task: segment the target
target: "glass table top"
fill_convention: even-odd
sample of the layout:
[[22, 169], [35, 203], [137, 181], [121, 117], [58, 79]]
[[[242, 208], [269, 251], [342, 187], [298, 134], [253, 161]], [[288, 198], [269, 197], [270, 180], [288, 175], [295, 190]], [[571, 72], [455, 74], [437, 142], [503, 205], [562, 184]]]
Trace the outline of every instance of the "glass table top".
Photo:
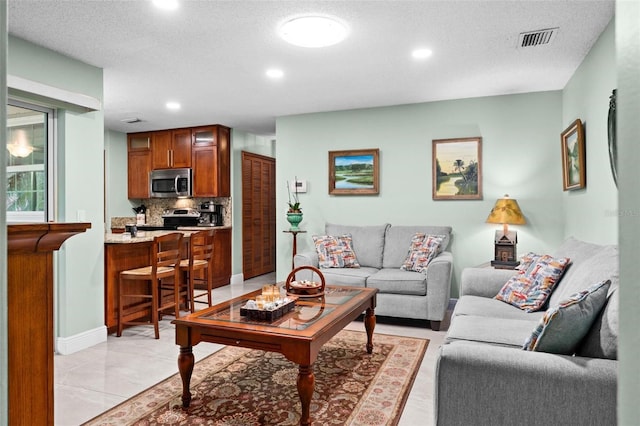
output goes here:
[[267, 327], [292, 330], [304, 330], [342, 305], [347, 303], [354, 297], [360, 294], [362, 290], [351, 288], [327, 287], [323, 296], [315, 297], [300, 297], [296, 300], [294, 310], [273, 321], [253, 320], [241, 315], [240, 308], [244, 306], [248, 300], [253, 299], [260, 294], [260, 290], [248, 294], [225, 303], [217, 305], [198, 316], [199, 320], [207, 320], [241, 324], [254, 324]]

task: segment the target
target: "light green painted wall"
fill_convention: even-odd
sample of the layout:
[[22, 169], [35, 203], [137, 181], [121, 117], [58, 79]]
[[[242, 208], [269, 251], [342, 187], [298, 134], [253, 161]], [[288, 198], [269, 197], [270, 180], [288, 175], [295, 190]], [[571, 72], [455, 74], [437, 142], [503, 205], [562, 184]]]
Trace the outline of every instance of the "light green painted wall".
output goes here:
[[105, 130], [105, 163], [107, 180], [105, 184], [107, 205], [106, 206], [106, 216], [105, 229], [110, 230], [111, 217], [132, 217], [134, 214], [132, 210], [133, 204], [128, 200], [127, 151], [127, 134], [110, 130]]
[[233, 229], [232, 234], [232, 274], [237, 275], [242, 274], [242, 152], [245, 151], [257, 154], [271, 157], [275, 157], [275, 141], [270, 137], [257, 135], [232, 128], [231, 137], [231, 160], [232, 220]]
[[[616, 86], [615, 24], [612, 20], [563, 90], [563, 129], [567, 127], [577, 118], [582, 120], [585, 130], [586, 162], [586, 189], [563, 192], [563, 202], [565, 210], [565, 236], [572, 236], [589, 241], [606, 244], [618, 244], [618, 211], [617, 190], [612, 175], [608, 158], [608, 135], [607, 131], [609, 100], [612, 91]], [[558, 154], [560, 151], [560, 143], [558, 138]]]
[[640, 146], [637, 141], [640, 133], [640, 25], [640, 2], [618, 1], [616, 5], [616, 33], [615, 38], [618, 67], [618, 100], [617, 104], [619, 164], [620, 170], [619, 176], [620, 242], [620, 316], [618, 410], [618, 425], [636, 425], [640, 416], [640, 364], [637, 359], [640, 348], [640, 334], [637, 329], [640, 322], [640, 285], [637, 272], [640, 253], [640, 197], [638, 193], [638, 182], [640, 182]]
[[[104, 123], [102, 111], [83, 113], [59, 110], [58, 119], [58, 150], [57, 171], [58, 179], [56, 220], [63, 222], [87, 221], [91, 223], [91, 229], [68, 240], [56, 256], [56, 306], [55, 313], [56, 337], [66, 337], [104, 326], [103, 303], [104, 288], [103, 284], [104, 182], [103, 175]], [[20, 77], [69, 91], [91, 96], [101, 101], [103, 97], [102, 70], [80, 62], [14, 37], [9, 37], [8, 60], [8, 74]]]
[[[324, 233], [325, 222], [349, 224], [448, 225], [453, 226], [453, 241], [451, 247], [455, 261], [452, 295], [457, 298], [460, 272], [466, 267], [481, 264], [493, 258], [493, 239], [496, 226], [484, 223], [497, 198], [507, 193], [518, 201], [528, 221], [528, 225], [516, 227], [519, 237], [518, 252], [549, 251], [563, 240], [564, 215], [562, 209], [561, 163], [559, 156], [559, 137], [562, 113], [561, 91], [468, 99], [399, 106], [281, 117], [277, 119], [277, 206], [278, 210], [277, 277], [282, 281], [290, 270], [291, 242], [281, 231], [289, 228], [285, 216], [287, 198], [286, 181], [297, 177], [308, 181], [308, 193], [299, 195], [305, 216], [301, 227], [309, 232], [298, 240], [298, 251], [313, 250], [311, 235]], [[482, 136], [484, 200], [454, 201], [433, 201], [431, 193], [432, 139]], [[328, 196], [328, 150], [380, 148], [380, 193], [376, 196]]]

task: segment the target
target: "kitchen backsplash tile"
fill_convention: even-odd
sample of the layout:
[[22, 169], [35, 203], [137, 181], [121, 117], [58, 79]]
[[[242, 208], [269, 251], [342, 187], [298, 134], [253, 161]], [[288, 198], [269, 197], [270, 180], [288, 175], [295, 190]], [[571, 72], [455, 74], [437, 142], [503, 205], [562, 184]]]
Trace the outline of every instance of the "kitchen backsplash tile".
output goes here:
[[[198, 209], [200, 205], [206, 201], [211, 201], [216, 204], [221, 204], [223, 207], [223, 226], [231, 226], [231, 198], [226, 197], [220, 198], [203, 198], [181, 199], [156, 199], [132, 200], [136, 207], [144, 204], [146, 208], [146, 224], [154, 226], [163, 226], [163, 221], [162, 214], [166, 209], [185, 208], [191, 208]], [[124, 228], [125, 224], [135, 223], [136, 219], [134, 215], [130, 217], [115, 217], [111, 218], [111, 228]]]

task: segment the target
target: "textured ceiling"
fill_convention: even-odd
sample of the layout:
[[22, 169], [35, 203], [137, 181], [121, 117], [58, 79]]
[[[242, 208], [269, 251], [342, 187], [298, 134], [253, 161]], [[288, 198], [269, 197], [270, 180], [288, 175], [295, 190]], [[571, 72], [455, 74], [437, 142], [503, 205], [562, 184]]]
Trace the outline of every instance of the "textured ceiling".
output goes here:
[[[614, 14], [614, 0], [495, 1], [491, 0], [445, 1], [180, 1], [179, 9], [172, 12], [158, 10], [147, 0], [9, 0], [9, 33], [103, 69], [105, 126], [113, 130], [129, 132], [218, 123], [261, 135], [274, 135], [276, 116], [474, 97], [562, 89]], [[277, 26], [286, 19], [303, 14], [331, 15], [346, 21], [351, 31], [344, 43], [326, 48], [308, 49], [288, 45], [276, 35]], [[543, 46], [516, 48], [520, 32], [559, 27], [552, 43]], [[411, 50], [426, 46], [435, 52], [427, 61], [418, 62], [411, 58]], [[264, 76], [269, 67], [280, 67], [286, 76], [275, 82]], [[169, 99], [182, 103], [180, 112], [167, 111], [164, 106]], [[120, 120], [135, 117], [142, 122], [128, 125]]]

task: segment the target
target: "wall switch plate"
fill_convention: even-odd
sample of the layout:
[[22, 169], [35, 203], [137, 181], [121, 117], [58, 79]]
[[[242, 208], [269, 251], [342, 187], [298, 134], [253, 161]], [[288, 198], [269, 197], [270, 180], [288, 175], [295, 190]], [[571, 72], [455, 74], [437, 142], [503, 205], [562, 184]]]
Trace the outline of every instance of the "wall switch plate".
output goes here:
[[305, 180], [295, 180], [290, 182], [290, 188], [291, 192], [304, 193], [308, 192], [307, 191], [307, 181]]

